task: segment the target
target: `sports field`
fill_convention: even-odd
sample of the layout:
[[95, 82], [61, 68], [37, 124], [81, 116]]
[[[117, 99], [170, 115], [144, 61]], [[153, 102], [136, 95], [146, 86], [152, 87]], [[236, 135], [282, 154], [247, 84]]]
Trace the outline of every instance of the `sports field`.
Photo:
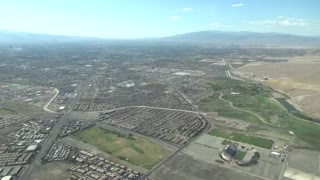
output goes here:
[[150, 169], [156, 164], [166, 157], [172, 152], [162, 147], [158, 144], [146, 138], [138, 136], [134, 136], [131, 138], [121, 137], [117, 134], [108, 131], [99, 127], [93, 127], [88, 129], [81, 132], [76, 133], [71, 137], [77, 140], [87, 143], [96, 147], [100, 150], [110, 154], [120, 159], [127, 161], [132, 164], [140, 166], [147, 169]]

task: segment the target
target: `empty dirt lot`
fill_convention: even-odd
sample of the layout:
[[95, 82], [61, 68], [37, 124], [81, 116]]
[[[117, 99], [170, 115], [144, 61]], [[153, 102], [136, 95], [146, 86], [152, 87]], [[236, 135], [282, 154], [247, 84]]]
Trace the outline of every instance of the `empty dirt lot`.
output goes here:
[[57, 180], [68, 179], [72, 176], [67, 172], [67, 169], [71, 167], [71, 165], [66, 163], [60, 162], [54, 162], [52, 163], [48, 163], [44, 165], [41, 165], [37, 172], [33, 174], [32, 173], [31, 179], [36, 180], [44, 180], [42, 179], [51, 180]]
[[[264, 84], [272, 87], [289, 95], [292, 99], [288, 101], [297, 107], [296, 108], [314, 117], [320, 118], [320, 56], [306, 56], [300, 57], [290, 58], [288, 62], [279, 62], [275, 63], [263, 62], [257, 62], [248, 64], [239, 68], [233, 70], [233, 72], [242, 76], [257, 80], [262, 80]], [[263, 80], [267, 76], [268, 80]]]
[[161, 167], [151, 175], [151, 179], [159, 179], [163, 180], [167, 179], [184, 180], [199, 180], [204, 179], [225, 180], [229, 179], [248, 180], [261, 180], [259, 178], [230, 169], [222, 167], [202, 161], [193, 159], [191, 156], [183, 154], [178, 154], [167, 163]]
[[303, 172], [312, 174], [319, 177], [320, 179], [320, 152], [316, 151], [307, 150], [301, 149], [295, 149], [295, 150], [288, 154], [288, 166], [292, 169], [299, 170]]
[[190, 156], [194, 159], [196, 159], [204, 163], [204, 162], [212, 164], [213, 166], [217, 166], [221, 168], [221, 169], [225, 168], [229, 168], [231, 170], [254, 177], [258, 179], [279, 179], [280, 172], [284, 164], [280, 162], [280, 159], [274, 158], [269, 157], [270, 150], [253, 146], [248, 144], [240, 143], [241, 147], [242, 145], [250, 149], [253, 147], [260, 153], [261, 157], [258, 164], [250, 166], [239, 166], [235, 164], [231, 163], [227, 163], [221, 164], [216, 162], [215, 160], [220, 159], [219, 155], [219, 151], [223, 149], [226, 145], [222, 145], [223, 138], [213, 136], [209, 135], [203, 135], [192, 143], [181, 152]]

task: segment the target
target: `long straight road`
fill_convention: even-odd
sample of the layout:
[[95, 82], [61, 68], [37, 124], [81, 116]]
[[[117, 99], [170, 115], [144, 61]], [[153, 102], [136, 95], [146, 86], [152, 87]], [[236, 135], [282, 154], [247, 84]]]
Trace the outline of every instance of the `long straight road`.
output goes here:
[[[28, 165], [27, 169], [23, 172], [20, 178], [22, 180], [31, 180], [31, 174], [37, 170], [36, 168], [40, 165], [41, 161], [46, 155], [49, 150], [52, 146], [54, 141], [58, 136], [61, 129], [66, 123], [68, 119], [68, 115], [72, 110], [77, 101], [79, 100], [80, 94], [78, 93], [78, 95], [73, 98], [71, 98], [67, 101], [66, 106], [67, 104], [67, 109], [63, 114], [58, 120], [58, 121], [53, 128], [50, 133], [48, 137], [42, 145], [40, 150], [39, 151], [36, 155], [32, 162]], [[88, 83], [84, 83], [79, 85], [75, 92], [83, 92], [85, 91], [87, 84]]]
[[101, 111], [91, 111], [87, 113], [91, 113], [100, 112], [102, 113], [104, 112], [108, 112], [112, 111], [125, 109], [130, 108], [140, 108], [155, 109], [164, 110], [173, 111], [184, 112], [198, 114], [205, 114], [197, 111], [195, 111], [180, 109], [165, 108], [161, 107], [148, 106], [140, 105], [142, 106], [137, 105], [139, 106], [126, 106], [112, 109]]

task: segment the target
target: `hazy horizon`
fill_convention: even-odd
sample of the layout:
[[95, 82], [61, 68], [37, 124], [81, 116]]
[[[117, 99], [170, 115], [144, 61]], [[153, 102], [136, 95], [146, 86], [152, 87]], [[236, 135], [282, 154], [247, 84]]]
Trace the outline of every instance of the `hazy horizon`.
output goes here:
[[132, 1], [116, 0], [104, 1], [100, 0], [88, 1], [77, 1], [73, 0], [67, 1], [58, 0], [54, 1], [48, 1], [32, 0], [28, 1], [16, 0], [2, 2], [0, 9], [0, 29], [11, 31], [59, 35], [94, 37], [117, 39], [152, 38], [172, 36], [173, 35], [191, 32], [212, 30], [221, 31], [241, 31], [264, 32], [273, 32], [309, 36], [319, 36], [320, 28], [320, 15], [317, 9], [320, 5], [320, 1], [314, 1], [288, 0], [278, 1], [272, 0], [264, 2], [260, 1], [244, 0], [209, 1], [205, 0], [199, 1], [192, 0], [186, 1], [160, 1], [152, 2], [145, 0], [136, 0]]
[[275, 32], [269, 31], [271, 32], [266, 32], [246, 31], [228, 31], [210, 30], [187, 32], [183, 32], [179, 34], [174, 34], [166, 36], [162, 36], [144, 37], [125, 37], [111, 38], [105, 37], [91, 36], [73, 35], [55, 34], [43, 33], [39, 33], [20, 31], [13, 31], [4, 29], [0, 29], [0, 33], [3, 32], [16, 34], [14, 33], [21, 33], [39, 35], [58, 36], [74, 37], [85, 38], [93, 38], [109, 40], [134, 40], [153, 39], [157, 39], [173, 37], [186, 34], [197, 33], [207, 32], [228, 33], [252, 33], [271, 34], [279, 34], [296, 36], [307, 37], [320, 37], [320, 35], [302, 35], [289, 33]]

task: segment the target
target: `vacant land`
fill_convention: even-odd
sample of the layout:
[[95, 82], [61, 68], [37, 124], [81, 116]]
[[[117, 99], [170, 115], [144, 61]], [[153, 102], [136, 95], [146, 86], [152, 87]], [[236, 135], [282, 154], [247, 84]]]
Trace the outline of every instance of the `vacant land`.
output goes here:
[[[41, 109], [43, 108], [39, 108], [39, 107], [32, 104], [30, 104], [26, 102], [22, 101], [8, 100], [3, 100], [5, 101], [1, 101], [1, 105], [0, 106], [6, 109], [11, 111], [9, 113], [22, 114], [25, 116], [43, 115], [47, 115], [48, 114]], [[9, 112], [7, 110], [6, 113], [8, 113]]]
[[[264, 179], [273, 179], [271, 180], [279, 179], [280, 172], [283, 165], [279, 159], [276, 159], [269, 156], [270, 150], [265, 148], [255, 147], [256, 150], [260, 153], [261, 157], [257, 164], [250, 166], [240, 166], [227, 163], [220, 164], [216, 160], [220, 159], [219, 152], [226, 146], [222, 144], [225, 139], [218, 137], [205, 134], [201, 136], [196, 140], [194, 141], [181, 152], [190, 156], [193, 158], [192, 159], [205, 163], [203, 162], [209, 163], [210, 167], [220, 167], [224, 169], [223, 167], [229, 168], [229, 172], [221, 171], [216, 171], [212, 177], [202, 178], [205, 179], [242, 179], [241, 176], [237, 177], [228, 177], [227, 173], [232, 173], [238, 172], [242, 174], [252, 175], [254, 179], [260, 179], [260, 177]], [[250, 148], [250, 146], [240, 142], [239, 145], [244, 147]], [[193, 161], [191, 162], [185, 159], [187, 167], [191, 165], [187, 163], [194, 163]], [[179, 171], [175, 171], [174, 173], [178, 174]], [[197, 168], [200, 173], [202, 171]], [[180, 170], [183, 167], [179, 167]], [[184, 166], [186, 165], [178, 164]], [[197, 177], [193, 179], [198, 179]], [[242, 154], [238, 154], [239, 156]], [[202, 170], [206, 170], [206, 168]], [[193, 172], [197, 170], [191, 171]], [[176, 158], [177, 156], [173, 157]], [[166, 166], [167, 164], [163, 165]]]
[[148, 139], [142, 137], [136, 136], [131, 137], [133, 138], [120, 137], [116, 134], [105, 130], [99, 127], [94, 127], [75, 134], [72, 137], [72, 138], [92, 145], [96, 147], [100, 150], [108, 153], [123, 160], [127, 161], [135, 165], [137, 165], [147, 169], [149, 169], [159, 162], [164, 158], [170, 154], [170, 151], [161, 147], [161, 146], [155, 143]]
[[[250, 103], [251, 106], [252, 101], [247, 102], [245, 98], [250, 97], [263, 96], [270, 97], [271, 89], [263, 86], [259, 84], [245, 83], [241, 81], [231, 79], [223, 77], [217, 78], [209, 82], [205, 87], [216, 92], [214, 95], [200, 102], [199, 107], [206, 111], [213, 111], [218, 112], [219, 115], [227, 117], [239, 119], [254, 123], [258, 123], [261, 124], [261, 120], [256, 116], [247, 112], [241, 111], [234, 109], [226, 102], [218, 98], [221, 93], [224, 99], [226, 99], [230, 101], [227, 97], [233, 97], [242, 98], [241, 101], [235, 102], [231, 101], [237, 109], [238, 108], [245, 110], [249, 110], [245, 107], [249, 106], [244, 103]], [[241, 93], [236, 95], [231, 93]], [[239, 104], [244, 105], [239, 107]], [[259, 103], [257, 102], [255, 105]]]
[[[320, 62], [320, 56], [309, 55], [301, 57], [290, 58], [288, 62], [274, 63], [251, 63], [241, 67], [233, 71], [233, 72], [256, 80], [260, 80], [264, 77], [269, 77], [269, 80], [262, 82], [265, 84], [288, 94], [291, 98], [290, 103], [294, 103], [294, 105], [308, 114], [316, 117], [320, 118]], [[254, 77], [249, 76], [251, 73]]]
[[270, 99], [268, 96], [260, 95], [252, 95], [246, 94], [236, 95], [238, 96], [228, 94], [223, 96], [228, 101], [232, 102], [235, 107], [253, 112], [264, 118], [267, 122], [271, 124], [278, 125], [280, 124], [282, 119], [289, 115], [286, 111], [279, 106], [275, 101]]
[[290, 168], [301, 170], [301, 171], [310, 173], [315, 175], [320, 176], [320, 170], [319, 172], [320, 164], [320, 152], [318, 151], [312, 151], [304, 149], [297, 149], [289, 153], [288, 158], [288, 163]]
[[252, 96], [245, 94], [241, 94], [243, 95], [235, 96], [229, 95], [224, 98], [232, 102], [233, 102], [234, 106], [243, 109], [256, 113], [262, 117], [270, 123], [275, 125], [275, 129], [276, 128], [293, 131], [298, 138], [305, 141], [310, 143], [310, 144], [320, 148], [320, 142], [318, 138], [316, 138], [320, 136], [320, 126], [310, 122], [301, 120], [302, 119], [297, 118], [289, 113], [284, 109], [276, 102], [267, 96], [261, 95]]
[[253, 174], [238, 172], [240, 171], [235, 171], [229, 168], [224, 167], [220, 167], [220, 165], [209, 163], [202, 161], [185, 154], [179, 154], [174, 156], [170, 161], [163, 165], [151, 175], [151, 179], [163, 179], [186, 180], [203, 180], [207, 179], [222, 180], [232, 179], [245, 180], [258, 180], [263, 179]]
[[[249, 111], [258, 115], [264, 119], [268, 123], [264, 125], [266, 125], [273, 128], [275, 130], [284, 132], [293, 131], [298, 139], [302, 140], [306, 142], [311, 146], [318, 149], [320, 148], [320, 141], [318, 137], [320, 137], [320, 125], [296, 117], [292, 115], [279, 103], [275, 100], [271, 98], [272, 90], [260, 84], [256, 84], [245, 82], [233, 80], [226, 78], [219, 78], [209, 83], [208, 88], [212, 88], [212, 89], [224, 94], [223, 98], [233, 103], [234, 107]], [[241, 94], [236, 95], [232, 95], [231, 92], [237, 92]], [[223, 108], [227, 108], [227, 106], [223, 106]]]
[[37, 173], [32, 174], [30, 179], [37, 180], [44, 180], [42, 179], [51, 180], [55, 180], [68, 179], [71, 177], [71, 173], [70, 175], [67, 170], [73, 165], [61, 162], [51, 162], [53, 163], [48, 163], [44, 165], [39, 166], [39, 169], [35, 172]]
[[273, 141], [268, 139], [259, 138], [259, 137], [250, 136], [238, 133], [232, 132], [229, 133], [229, 132], [221, 130], [222, 129], [213, 129], [207, 134], [211, 135], [228, 139], [245, 143], [254, 145], [260, 147], [264, 148], [269, 149], [272, 147], [273, 143]]
[[5, 108], [1, 108], [0, 106], [0, 115], [4, 115], [2, 116], [9, 115], [16, 115], [17, 113], [18, 112]]
[[216, 112], [221, 116], [222, 116], [239, 119], [253, 123], [260, 123], [261, 121], [254, 116], [250, 114], [245, 112], [239, 111], [232, 109], [228, 103], [224, 101], [223, 101], [218, 98], [219, 94], [215, 94], [215, 95], [205, 99], [198, 104], [200, 108], [206, 111], [207, 112]]
[[214, 80], [209, 82], [206, 86], [206, 87], [211, 89], [215, 91], [224, 92], [237, 92], [241, 94], [258, 95], [269, 95], [272, 90], [269, 88], [256, 83], [248, 83], [241, 81], [232, 79], [225, 77], [218, 77], [220, 78], [215, 78]]

